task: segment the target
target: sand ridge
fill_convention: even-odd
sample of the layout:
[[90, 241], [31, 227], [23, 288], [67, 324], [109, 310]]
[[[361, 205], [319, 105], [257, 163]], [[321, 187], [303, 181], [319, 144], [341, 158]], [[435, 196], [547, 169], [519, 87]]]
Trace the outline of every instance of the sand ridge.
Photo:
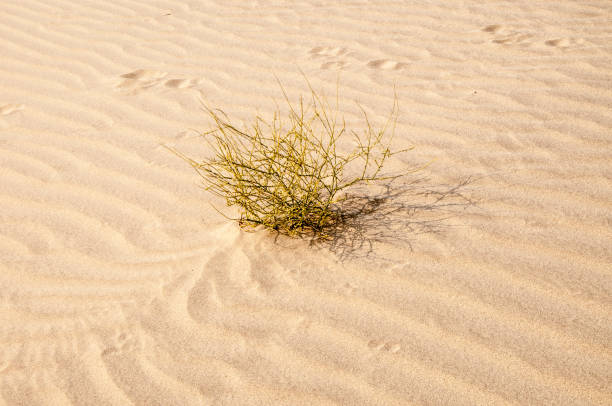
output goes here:
[[[3, 1], [0, 13], [0, 404], [13, 405], [519, 405], [607, 405], [612, 403], [612, 205], [612, 69], [612, 6], [608, 1], [416, 2], [363, 0], [337, 3], [313, 1], [119, 0]], [[308, 90], [301, 71], [316, 89], [333, 96], [340, 79], [340, 102], [349, 127], [363, 125], [357, 101], [374, 121], [382, 123], [392, 106], [395, 88], [401, 112], [394, 142], [398, 148], [417, 146], [390, 165], [395, 172], [432, 162], [429, 167], [394, 187], [378, 211], [364, 216], [327, 244], [313, 246], [261, 233], [245, 233], [210, 208], [224, 203], [201, 190], [193, 170], [163, 148], [167, 145], [196, 156], [207, 151], [196, 133], [209, 125], [200, 103], [221, 108], [240, 122], [271, 114], [281, 97], [276, 76], [292, 99]]]

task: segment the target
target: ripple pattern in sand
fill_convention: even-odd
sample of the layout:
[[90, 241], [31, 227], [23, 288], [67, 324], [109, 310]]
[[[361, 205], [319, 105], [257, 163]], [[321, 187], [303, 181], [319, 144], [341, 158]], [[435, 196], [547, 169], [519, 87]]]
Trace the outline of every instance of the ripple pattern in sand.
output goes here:
[[[609, 1], [511, 2], [512, 13], [490, 2], [468, 1], [459, 8], [448, 2], [413, 3], [366, 1], [326, 4], [320, 2], [83, 0], [78, 2], [26, 0], [1, 5], [0, 120], [0, 403], [12, 405], [125, 404], [152, 405], [360, 405], [455, 404], [606, 405], [612, 403], [612, 300], [612, 219], [611, 62]], [[395, 139], [398, 147], [417, 146], [394, 170], [435, 160], [405, 198], [406, 218], [390, 217], [396, 224], [369, 223], [360, 245], [308, 248], [295, 242], [274, 242], [262, 234], [243, 234], [207, 206], [212, 199], [197, 188], [197, 178], [159, 144], [202, 153], [202, 143], [188, 130], [208, 124], [200, 111], [200, 100], [222, 108], [239, 120], [271, 112], [279, 95], [275, 73], [292, 98], [305, 88], [299, 67], [315, 85], [333, 94], [338, 76], [348, 125], [360, 123], [356, 100], [374, 120], [382, 120], [396, 90], [402, 113]], [[439, 185], [447, 185], [458, 200], [435, 205], [414, 203], [416, 198], [434, 202], [447, 195]], [[455, 189], [469, 176], [469, 200]]]

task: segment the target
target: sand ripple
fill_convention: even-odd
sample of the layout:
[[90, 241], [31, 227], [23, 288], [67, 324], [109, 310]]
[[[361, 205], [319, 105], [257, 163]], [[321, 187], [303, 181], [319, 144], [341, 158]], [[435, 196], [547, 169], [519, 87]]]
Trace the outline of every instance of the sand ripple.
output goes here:
[[[7, 1], [1, 5], [0, 119], [0, 404], [15, 405], [393, 405], [448, 404], [612, 405], [612, 205], [612, 186], [610, 1], [449, 2], [322, 2], [84, 0]], [[360, 125], [357, 100], [374, 120], [382, 120], [392, 104], [394, 84], [402, 111], [396, 137], [397, 146], [418, 146], [393, 166], [396, 171], [435, 160], [430, 167], [398, 188], [377, 212], [363, 217], [331, 243], [317, 246], [241, 232], [211, 209], [207, 202], [223, 205], [200, 190], [191, 170], [161, 147], [161, 143], [198, 154], [205, 148], [189, 129], [205, 129], [208, 123], [200, 110], [201, 98], [240, 119], [271, 112], [279, 95], [275, 74], [293, 98], [306, 88], [300, 68], [316, 87], [333, 94], [338, 76], [348, 125]]]

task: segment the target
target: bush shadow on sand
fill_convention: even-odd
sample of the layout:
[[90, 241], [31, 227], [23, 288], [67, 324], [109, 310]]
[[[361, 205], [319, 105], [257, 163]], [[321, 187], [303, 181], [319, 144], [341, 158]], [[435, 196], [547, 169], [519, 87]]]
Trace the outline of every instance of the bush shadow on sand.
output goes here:
[[333, 253], [342, 261], [352, 259], [378, 259], [377, 247], [384, 244], [398, 247], [407, 247], [410, 251], [414, 250], [414, 243], [420, 234], [441, 234], [461, 224], [453, 224], [452, 219], [470, 213], [469, 209], [478, 208], [478, 201], [474, 198], [471, 186], [477, 179], [470, 177], [464, 178], [453, 184], [430, 185], [428, 178], [422, 177], [407, 183], [392, 181], [376, 187], [381, 191], [375, 194], [367, 193], [365, 189], [357, 191], [346, 197], [341, 206], [341, 220], [325, 230], [325, 237], [312, 237], [308, 239], [311, 246], [325, 248]]

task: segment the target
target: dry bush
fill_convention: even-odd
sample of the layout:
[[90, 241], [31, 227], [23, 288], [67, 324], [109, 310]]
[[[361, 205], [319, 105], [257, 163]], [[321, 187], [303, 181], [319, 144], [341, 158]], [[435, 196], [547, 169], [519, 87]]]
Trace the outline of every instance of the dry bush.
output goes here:
[[[292, 236], [308, 233], [320, 237], [326, 237], [326, 230], [335, 228], [342, 219], [342, 203], [349, 188], [362, 184], [383, 181], [406, 175], [386, 175], [381, 172], [388, 158], [402, 151], [391, 151], [390, 147], [398, 114], [397, 96], [386, 123], [378, 130], [373, 128], [364, 110], [360, 107], [364, 117], [365, 129], [361, 135], [354, 131], [347, 131], [344, 117], [339, 117], [337, 93], [335, 106], [331, 107], [326, 98], [319, 96], [309, 84], [310, 94], [308, 104], [301, 96], [297, 107], [291, 103], [281, 84], [281, 89], [289, 109], [286, 125], [278, 108], [271, 119], [267, 121], [257, 116], [250, 127], [241, 131], [224, 112], [218, 109], [205, 108], [214, 122], [213, 130], [201, 134], [213, 152], [212, 156], [197, 161], [175, 150], [171, 150], [190, 164], [203, 179], [206, 189], [225, 199], [228, 206], [237, 206], [241, 211], [240, 226], [262, 226]], [[346, 153], [345, 143], [352, 139], [353, 144]]]

